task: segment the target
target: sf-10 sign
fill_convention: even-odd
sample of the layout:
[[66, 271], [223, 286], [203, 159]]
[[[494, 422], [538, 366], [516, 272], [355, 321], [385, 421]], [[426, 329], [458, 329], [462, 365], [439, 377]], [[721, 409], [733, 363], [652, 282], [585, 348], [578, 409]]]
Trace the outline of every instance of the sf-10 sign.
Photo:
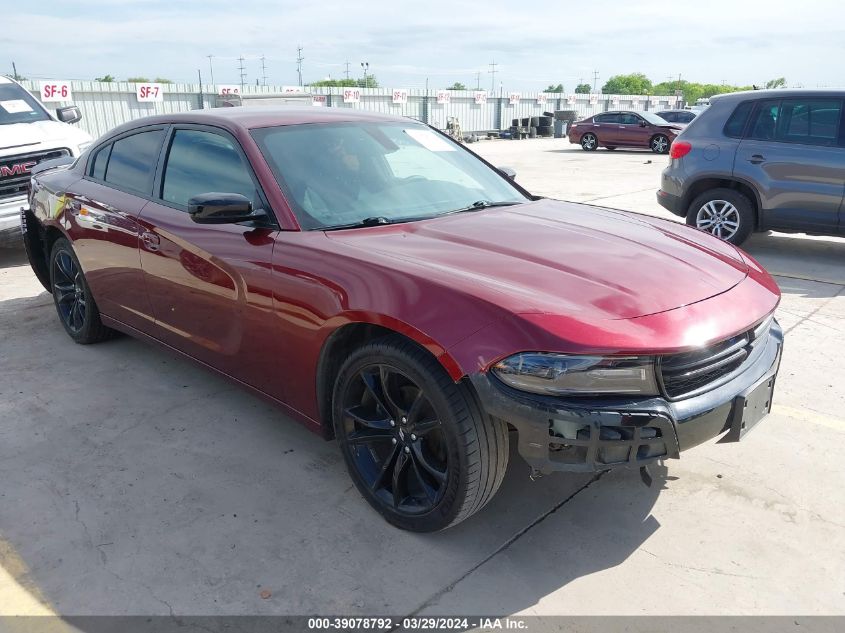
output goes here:
[[139, 102], [163, 102], [164, 90], [162, 84], [152, 83], [142, 83], [136, 85], [136, 97]]
[[72, 96], [70, 83], [66, 81], [42, 81], [40, 84], [41, 102], [66, 101], [72, 101]]
[[356, 103], [360, 102], [361, 92], [360, 88], [345, 88], [343, 94], [343, 99], [344, 103]]

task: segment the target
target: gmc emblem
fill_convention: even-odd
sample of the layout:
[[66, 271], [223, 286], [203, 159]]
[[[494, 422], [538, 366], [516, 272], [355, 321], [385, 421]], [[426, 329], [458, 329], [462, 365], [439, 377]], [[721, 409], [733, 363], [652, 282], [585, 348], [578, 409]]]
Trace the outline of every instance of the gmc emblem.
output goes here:
[[35, 166], [38, 163], [35, 161], [30, 161], [11, 165], [4, 165], [0, 166], [0, 177], [4, 177], [21, 176], [30, 173], [31, 168]]

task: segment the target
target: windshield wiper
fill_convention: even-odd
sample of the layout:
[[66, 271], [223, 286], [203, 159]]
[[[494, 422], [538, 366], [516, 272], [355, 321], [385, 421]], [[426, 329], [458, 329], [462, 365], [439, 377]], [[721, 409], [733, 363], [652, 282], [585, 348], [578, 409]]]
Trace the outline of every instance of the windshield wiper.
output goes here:
[[372, 226], [392, 224], [394, 222], [384, 216], [374, 216], [365, 218], [359, 221], [347, 224], [325, 227], [321, 230], [337, 230], [351, 228], [368, 227]]
[[498, 202], [493, 202], [486, 200], [479, 200], [466, 207], [461, 208], [446, 212], [442, 215], [477, 211], [489, 208], [511, 206], [517, 205], [522, 203], [512, 201], [508, 202], [504, 201]]

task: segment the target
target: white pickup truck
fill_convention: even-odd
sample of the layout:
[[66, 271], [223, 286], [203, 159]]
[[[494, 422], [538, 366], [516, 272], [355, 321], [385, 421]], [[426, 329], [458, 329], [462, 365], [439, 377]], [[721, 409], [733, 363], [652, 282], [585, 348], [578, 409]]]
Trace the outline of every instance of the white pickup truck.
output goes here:
[[27, 198], [32, 168], [43, 161], [66, 157], [78, 157], [92, 141], [91, 135], [72, 125], [82, 118], [77, 106], [58, 107], [54, 116], [19, 84], [10, 78], [0, 75], [0, 246], [21, 243], [21, 209], [28, 205]]

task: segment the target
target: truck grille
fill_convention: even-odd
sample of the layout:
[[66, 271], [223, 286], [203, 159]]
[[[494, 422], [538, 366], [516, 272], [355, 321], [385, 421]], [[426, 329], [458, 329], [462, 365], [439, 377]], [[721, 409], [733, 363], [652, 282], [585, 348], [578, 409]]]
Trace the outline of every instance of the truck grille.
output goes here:
[[772, 322], [771, 316], [755, 328], [730, 338], [692, 352], [662, 356], [659, 360], [659, 375], [665, 395], [671, 399], [689, 397], [716, 387], [726, 382], [739, 370], [768, 332]]
[[72, 155], [69, 149], [58, 149], [12, 156], [0, 158], [0, 199], [15, 197], [27, 194], [30, 180], [30, 171], [35, 165], [44, 161]]

